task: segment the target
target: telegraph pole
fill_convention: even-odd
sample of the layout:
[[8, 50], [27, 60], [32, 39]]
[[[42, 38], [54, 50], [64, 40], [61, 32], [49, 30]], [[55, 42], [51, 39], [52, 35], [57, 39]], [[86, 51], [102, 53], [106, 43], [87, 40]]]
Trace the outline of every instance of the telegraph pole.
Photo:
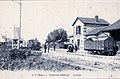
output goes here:
[[20, 15], [19, 20], [19, 41], [18, 39], [19, 43], [19, 47], [17, 48], [20, 48], [21, 34], [21, 17], [22, 7], [22, 3], [20, 2], [18, 3], [20, 7], [20, 12], [19, 17]]

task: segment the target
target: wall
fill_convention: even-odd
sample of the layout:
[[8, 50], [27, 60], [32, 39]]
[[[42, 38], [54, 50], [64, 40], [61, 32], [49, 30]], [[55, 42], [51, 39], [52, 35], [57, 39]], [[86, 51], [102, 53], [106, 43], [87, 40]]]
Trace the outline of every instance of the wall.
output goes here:
[[[79, 50], [80, 52], [84, 52], [84, 27], [85, 27], [83, 23], [79, 20], [80, 21], [77, 21], [73, 27], [73, 34], [74, 38], [73, 36], [74, 44], [78, 45], [78, 39], [80, 43], [79, 46]], [[77, 35], [76, 34], [76, 28], [77, 26], [81, 26], [81, 34]]]

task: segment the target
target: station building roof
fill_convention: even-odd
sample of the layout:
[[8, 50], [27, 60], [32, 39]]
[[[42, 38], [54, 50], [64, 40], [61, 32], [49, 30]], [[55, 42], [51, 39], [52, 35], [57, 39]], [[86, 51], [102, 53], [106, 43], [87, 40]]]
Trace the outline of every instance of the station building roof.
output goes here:
[[112, 24], [108, 27], [103, 30], [104, 31], [108, 32], [111, 31], [116, 30], [120, 30], [120, 19], [118, 20]]
[[109, 23], [103, 19], [101, 19], [94, 17], [96, 18], [91, 18], [81, 17], [77, 17], [73, 24], [71, 25], [74, 26], [77, 21], [80, 20], [81, 22], [85, 24], [89, 24], [98, 25], [109, 26]]
[[97, 35], [101, 33], [102, 33], [102, 31], [106, 28], [110, 26], [105, 26], [103, 27], [99, 27], [91, 31], [87, 34], [86, 35], [86, 36]]

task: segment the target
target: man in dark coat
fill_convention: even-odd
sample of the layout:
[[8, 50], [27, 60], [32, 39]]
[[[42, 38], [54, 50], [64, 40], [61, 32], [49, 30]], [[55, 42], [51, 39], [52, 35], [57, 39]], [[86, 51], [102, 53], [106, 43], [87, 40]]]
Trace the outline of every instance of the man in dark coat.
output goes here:
[[72, 43], [71, 48], [71, 52], [74, 52], [74, 47]]
[[75, 52], [77, 52], [77, 48], [78, 50], [76, 43], [74, 48], [75, 50]]
[[74, 46], [72, 44], [68, 46], [68, 51], [66, 52], [73, 52], [74, 50]]
[[49, 43], [48, 46], [48, 52], [49, 54], [50, 47]]
[[56, 45], [55, 43], [54, 46], [54, 50], [55, 52]]
[[47, 46], [45, 42], [44, 49], [44, 53], [46, 53]]

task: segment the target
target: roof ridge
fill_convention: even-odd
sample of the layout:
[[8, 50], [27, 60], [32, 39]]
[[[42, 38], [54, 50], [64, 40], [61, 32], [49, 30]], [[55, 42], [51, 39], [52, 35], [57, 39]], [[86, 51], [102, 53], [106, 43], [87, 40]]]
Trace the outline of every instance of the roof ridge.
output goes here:
[[119, 21], [120, 23], [120, 19], [118, 19], [118, 20], [114, 22], [114, 23], [109, 26], [111, 26], [118, 23]]
[[99, 18], [98, 17], [98, 21], [96, 21], [96, 18], [83, 17], [77, 17], [73, 24], [71, 25], [74, 26], [74, 24], [78, 21], [76, 20], [80, 20], [82, 23], [87, 24], [91, 24], [96, 25], [94, 24], [99, 25], [109, 26], [110, 23], [103, 19]]
[[[88, 17], [79, 17], [77, 18], [82, 18], [91, 19], [95, 19], [95, 16], [94, 18]], [[102, 18], [98, 18], [103, 20], [105, 19]]]

